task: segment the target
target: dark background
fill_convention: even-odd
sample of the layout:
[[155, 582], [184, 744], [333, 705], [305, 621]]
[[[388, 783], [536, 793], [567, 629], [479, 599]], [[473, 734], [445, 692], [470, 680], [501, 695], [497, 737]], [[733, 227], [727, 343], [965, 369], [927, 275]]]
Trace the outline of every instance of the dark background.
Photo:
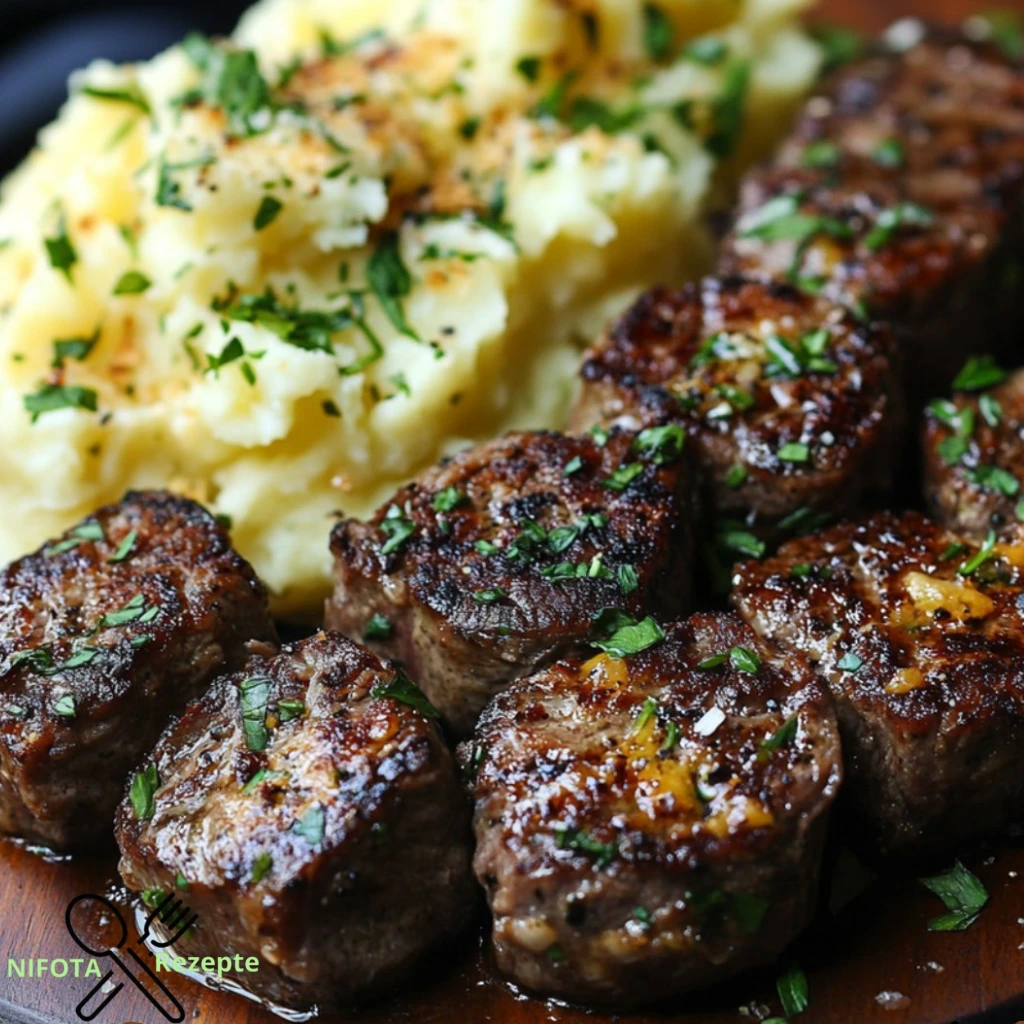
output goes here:
[[227, 33], [251, 0], [63, 0], [0, 0], [0, 175], [16, 165], [32, 145], [36, 132], [52, 119], [66, 96], [68, 74], [98, 56], [120, 62], [147, 58], [196, 29], [210, 33]]

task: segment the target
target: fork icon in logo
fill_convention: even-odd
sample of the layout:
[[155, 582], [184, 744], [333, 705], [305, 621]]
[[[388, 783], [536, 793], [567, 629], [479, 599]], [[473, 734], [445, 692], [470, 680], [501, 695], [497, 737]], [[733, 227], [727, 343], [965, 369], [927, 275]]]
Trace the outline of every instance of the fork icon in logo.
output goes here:
[[[92, 894], [77, 896], [68, 906], [65, 917], [69, 934], [86, 953], [97, 958], [109, 957], [120, 971], [171, 1024], [180, 1024], [185, 1018], [184, 1008], [133, 948], [123, 949], [128, 939], [128, 929], [123, 917], [117, 907], [104, 897]], [[147, 917], [138, 945], [145, 956], [152, 958], [153, 954], [145, 947], [147, 941], [155, 947], [166, 948], [182, 937], [197, 921], [197, 915], [171, 894], [167, 894]], [[87, 901], [99, 905], [120, 928], [120, 938], [114, 946], [104, 949], [93, 949], [89, 942], [76, 932], [73, 917], [74, 908]], [[82, 1021], [91, 1021], [106, 1008], [124, 987], [125, 981], [121, 980], [95, 1005], [91, 1005], [110, 983], [114, 971], [112, 967], [93, 987], [76, 1007], [76, 1013]], [[159, 996], [151, 992], [142, 981], [139, 972], [147, 976], [159, 992]], [[159, 922], [162, 933], [171, 937], [162, 939], [156, 938], [151, 929]], [[128, 968], [132, 963], [138, 971]]]

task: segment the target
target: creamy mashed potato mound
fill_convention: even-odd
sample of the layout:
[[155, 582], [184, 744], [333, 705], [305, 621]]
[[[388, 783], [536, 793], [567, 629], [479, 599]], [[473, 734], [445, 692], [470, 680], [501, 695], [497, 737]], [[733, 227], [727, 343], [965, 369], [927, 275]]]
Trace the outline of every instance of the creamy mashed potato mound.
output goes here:
[[246, 15], [232, 40], [193, 38], [144, 64], [122, 67], [99, 62], [72, 78], [69, 102], [0, 196], [0, 559], [16, 557], [130, 487], [169, 486], [230, 518], [235, 542], [267, 582], [282, 616], [315, 616], [329, 584], [328, 534], [336, 511], [365, 516], [397, 485], [443, 454], [513, 426], [560, 426], [570, 401], [580, 345], [640, 289], [656, 282], [678, 282], [706, 270], [711, 252], [701, 216], [744, 166], [771, 147], [817, 70], [818, 52], [797, 27], [797, 0], [265, 0]]

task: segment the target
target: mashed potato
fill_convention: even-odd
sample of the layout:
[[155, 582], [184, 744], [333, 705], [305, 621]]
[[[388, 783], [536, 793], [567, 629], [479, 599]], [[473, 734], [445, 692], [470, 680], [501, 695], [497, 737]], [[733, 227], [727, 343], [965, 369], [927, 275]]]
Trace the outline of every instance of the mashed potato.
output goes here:
[[13, 558], [129, 487], [170, 485], [231, 519], [235, 542], [267, 581], [281, 615], [315, 615], [329, 583], [328, 533], [336, 510], [364, 516], [399, 483], [445, 452], [513, 426], [562, 424], [580, 346], [642, 286], [692, 277], [707, 268], [710, 246], [699, 221], [712, 196], [772, 143], [817, 69], [818, 53], [794, 23], [800, 3], [790, 0], [264, 0], [245, 17], [231, 42], [193, 38], [141, 66], [94, 65], [72, 79], [70, 100], [24, 165], [4, 184], [0, 208], [0, 559]]

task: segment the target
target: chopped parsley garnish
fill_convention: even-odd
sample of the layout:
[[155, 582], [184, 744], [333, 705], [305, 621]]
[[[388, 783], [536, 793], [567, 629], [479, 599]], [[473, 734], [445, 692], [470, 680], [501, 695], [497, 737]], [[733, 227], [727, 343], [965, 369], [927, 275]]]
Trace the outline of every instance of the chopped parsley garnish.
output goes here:
[[717, 653], [708, 657], [699, 662], [697, 666], [698, 670], [710, 670], [721, 666], [729, 659], [729, 655], [726, 651], [725, 653]]
[[97, 649], [89, 647], [84, 647], [72, 655], [69, 659], [59, 666], [58, 670], [70, 669], [84, 666], [92, 662], [100, 653]]
[[160, 206], [176, 209], [186, 213], [191, 212], [193, 208], [183, 197], [181, 183], [173, 176], [180, 171], [208, 166], [214, 162], [214, 158], [209, 156], [193, 160], [174, 163], [168, 162], [164, 156], [160, 159], [157, 172], [157, 184], [155, 196], [155, 203]]
[[726, 521], [716, 530], [715, 541], [717, 546], [729, 553], [754, 558], [760, 558], [765, 554], [766, 548], [765, 542], [741, 526], [734, 525], [731, 521]]
[[648, 55], [653, 61], [660, 61], [666, 58], [672, 49], [673, 39], [673, 25], [659, 5], [652, 3], [646, 3], [643, 9], [644, 31], [643, 35], [645, 48]]
[[464, 119], [459, 128], [459, 132], [462, 137], [468, 141], [473, 139], [479, 131], [482, 121], [481, 117], [475, 116]]
[[638, 621], [624, 612], [613, 609], [605, 609], [595, 617], [591, 629], [594, 638], [589, 641], [592, 645], [614, 658], [619, 659], [634, 655], [653, 646], [663, 640], [665, 636], [664, 632], [655, 620], [650, 616]]
[[725, 159], [732, 155], [741, 134], [745, 118], [746, 104], [751, 75], [751, 63], [746, 60], [733, 62], [726, 70], [722, 90], [711, 103], [710, 113], [711, 129], [704, 141], [705, 149], [718, 159]]
[[1001, 383], [1007, 378], [1008, 373], [997, 365], [992, 355], [971, 356], [952, 383], [953, 391], [978, 391], [986, 389]]
[[100, 331], [98, 328], [91, 337], [79, 337], [53, 340], [54, 357], [51, 365], [57, 369], [63, 368], [65, 361], [71, 359], [78, 361], [84, 361], [98, 342], [100, 337]]
[[37, 392], [23, 396], [24, 408], [30, 415], [33, 424], [44, 414], [63, 409], [79, 409], [91, 412], [98, 411], [98, 396], [95, 390], [87, 387], [50, 384], [43, 384]]
[[304, 701], [299, 699], [286, 699], [278, 701], [277, 705], [278, 719], [282, 724], [302, 716], [306, 709]]
[[53, 709], [56, 714], [62, 717], [69, 718], [75, 717], [77, 711], [75, 698], [71, 694], [67, 694], [60, 697], [56, 702]]
[[492, 604], [499, 603], [508, 597], [508, 592], [504, 588], [498, 587], [493, 587], [475, 591], [472, 595], [473, 600], [479, 604]]
[[743, 465], [737, 464], [731, 467], [727, 473], [725, 480], [728, 487], [732, 489], [736, 489], [742, 486], [748, 478], [748, 470]]
[[405, 514], [399, 506], [392, 504], [380, 524], [380, 531], [388, 538], [381, 548], [381, 554], [386, 556], [401, 550], [416, 530], [415, 524]]
[[1005, 9], [986, 12], [978, 16], [978, 20], [985, 29], [985, 37], [998, 47], [1008, 60], [1017, 61], [1024, 59], [1024, 18], [1017, 12]]
[[1020, 483], [1017, 478], [1007, 471], [995, 465], [981, 465], [973, 469], [966, 470], [965, 475], [969, 481], [986, 491], [1009, 497], [1015, 497], [1020, 490]]
[[138, 271], [131, 270], [124, 273], [115, 284], [112, 294], [116, 296], [142, 294], [150, 288], [152, 283], [146, 275]]
[[809, 446], [805, 443], [799, 442], [789, 442], [780, 447], [777, 454], [780, 461], [794, 463], [805, 463], [809, 460], [810, 454]]
[[778, 524], [779, 529], [793, 536], [804, 534], [819, 529], [831, 521], [833, 517], [831, 513], [806, 506], [802, 506], [781, 519]]
[[898, 139], [890, 138], [879, 145], [872, 154], [874, 161], [883, 167], [895, 169], [904, 167], [906, 160], [906, 155], [904, 146]]
[[682, 452], [686, 438], [684, 429], [679, 424], [668, 424], [662, 426], [647, 428], [640, 432], [632, 445], [632, 451], [648, 455], [657, 466], [678, 460]]
[[877, 252], [887, 245], [898, 230], [909, 227], [929, 227], [935, 220], [932, 212], [919, 204], [911, 202], [901, 202], [895, 206], [882, 211], [876, 219], [874, 228], [865, 236], [864, 243], [869, 250]]
[[577, 455], [570, 459], [563, 469], [563, 476], [571, 476], [580, 471], [583, 467], [583, 461], [581, 457]]
[[608, 867], [618, 854], [618, 845], [616, 840], [606, 843], [602, 843], [586, 832], [580, 829], [561, 829], [556, 831], [556, 841], [558, 849], [563, 850], [567, 849], [594, 857], [597, 867], [602, 869]]
[[656, 716], [658, 708], [658, 702], [652, 698], [649, 697], [645, 699], [640, 711], [631, 728], [631, 734], [635, 735], [642, 731]]
[[960, 542], [953, 542], [939, 555], [939, 561], [944, 562], [949, 560], [962, 554], [967, 550], [966, 545]]
[[972, 558], [962, 564], [957, 570], [957, 574], [965, 577], [974, 573], [993, 556], [996, 544], [996, 536], [994, 531], [990, 530], [984, 542]]
[[269, 733], [265, 721], [272, 684], [271, 679], [264, 677], [252, 677], [243, 681], [240, 686], [240, 699], [244, 733], [248, 749], [257, 752], [266, 749], [269, 737]]
[[440, 715], [423, 692], [400, 670], [393, 679], [386, 683], [378, 684], [372, 688], [371, 695], [378, 698], [385, 697], [407, 705], [418, 711], [426, 717], [432, 719], [439, 719]]
[[363, 637], [367, 640], [387, 640], [393, 635], [393, 625], [382, 613], [374, 613], [367, 622], [363, 631]]
[[962, 931], [970, 927], [977, 919], [989, 900], [989, 895], [982, 882], [960, 862], [956, 861], [952, 869], [940, 875], [919, 879], [921, 883], [940, 898], [949, 912], [929, 921], [928, 926], [929, 931]]
[[154, 794], [159, 783], [158, 770], [156, 764], [151, 762], [142, 770], [134, 775], [130, 789], [130, 800], [134, 813], [139, 820], [148, 820], [153, 817], [155, 806]]
[[793, 965], [786, 970], [777, 980], [777, 989], [785, 1014], [790, 1017], [796, 1016], [806, 1011], [809, 1005], [809, 992], [808, 981], [805, 973], [799, 966]]
[[121, 88], [105, 88], [94, 86], [84, 86], [79, 90], [82, 94], [91, 98], [104, 101], [125, 103], [135, 106], [148, 116], [151, 112], [151, 107], [145, 95], [137, 84], [131, 84]]
[[775, 732], [760, 743], [757, 761], [763, 763], [777, 750], [792, 743], [797, 734], [798, 726], [798, 721], [795, 716], [788, 719]]
[[984, 394], [980, 396], [978, 406], [980, 412], [987, 425], [994, 429], [999, 425], [1002, 415], [1002, 409], [998, 400], [993, 396], [989, 394]]
[[540, 74], [541, 64], [540, 58], [535, 56], [523, 56], [516, 62], [515, 69], [526, 81], [532, 84], [538, 80]]
[[95, 542], [105, 540], [105, 536], [102, 528], [99, 523], [93, 520], [89, 520], [71, 529], [69, 537], [46, 549], [46, 555], [51, 556], [63, 553], [85, 542], [91, 541]]
[[64, 274], [69, 283], [73, 283], [72, 274], [72, 268], [78, 261], [77, 253], [67, 232], [66, 219], [62, 214], [57, 225], [57, 233], [51, 238], [43, 239], [51, 267]]
[[271, 871], [273, 864], [273, 859], [271, 855], [265, 851], [261, 851], [254, 859], [251, 871], [250, 879], [253, 885], [258, 883]]
[[341, 411], [336, 402], [330, 399], [326, 399], [321, 403], [321, 407], [325, 415], [334, 418], [341, 418], [342, 414]]
[[819, 23], [811, 26], [811, 33], [824, 50], [825, 58], [823, 71], [827, 73], [858, 58], [866, 47], [866, 40], [861, 34], [849, 28]]
[[268, 86], [261, 73], [255, 53], [250, 50], [226, 49], [216, 45], [201, 35], [193, 34], [184, 39], [182, 46], [190, 60], [203, 74], [199, 89], [182, 97], [182, 103], [201, 101], [222, 108], [227, 117], [229, 134], [236, 137], [246, 137], [257, 133], [253, 120], [254, 115], [270, 107], [270, 94]]
[[732, 667], [740, 671], [748, 673], [757, 673], [761, 667], [761, 662], [758, 656], [747, 648], [740, 646], [733, 646], [729, 653], [729, 657]]
[[639, 584], [639, 578], [635, 567], [629, 564], [623, 564], [618, 567], [616, 571], [616, 576], [619, 586], [621, 592], [625, 595], [635, 592], [638, 588]]
[[325, 822], [325, 813], [322, 805], [316, 804], [308, 809], [301, 820], [296, 823], [295, 831], [304, 838], [313, 847], [319, 846], [323, 842]]
[[469, 499], [467, 494], [454, 486], [450, 486], [435, 494], [431, 505], [438, 512], [450, 512], [463, 505], [467, 504]]
[[161, 887], [147, 887], [140, 892], [140, 898], [145, 906], [156, 908], [167, 898], [168, 894]]
[[602, 483], [605, 488], [618, 492], [623, 492], [636, 478], [642, 474], [644, 468], [641, 462], [632, 462], [618, 468]]
[[406, 320], [402, 301], [411, 291], [412, 279], [402, 259], [398, 246], [398, 235], [394, 232], [386, 232], [379, 240], [367, 265], [367, 280], [370, 288], [376, 296], [389, 320], [400, 333], [415, 340], [421, 340]]
[[846, 652], [838, 662], [837, 667], [844, 672], [855, 673], [863, 666], [863, 660], [853, 652]]
[[158, 605], [151, 605], [147, 607], [144, 596], [140, 593], [136, 595], [123, 607], [115, 611], [106, 613], [100, 618], [97, 628], [108, 628], [120, 626], [134, 622], [147, 623], [154, 621], [160, 615], [160, 609]]
[[227, 318], [266, 327], [284, 342], [307, 351], [321, 351], [333, 355], [333, 340], [336, 335], [352, 328], [358, 328], [370, 346], [370, 351], [352, 364], [338, 368], [343, 377], [360, 372], [383, 356], [383, 345], [366, 323], [361, 296], [354, 293], [350, 295], [351, 308], [324, 311], [318, 310], [303, 310], [279, 300], [274, 290], [268, 287], [262, 294], [237, 295], [233, 290], [226, 298], [215, 300], [213, 308]]
[[799, 209], [801, 197], [792, 193], [775, 197], [743, 219], [740, 225], [740, 236], [745, 238], [752, 237], [769, 242], [790, 240], [805, 243], [820, 235], [841, 239], [852, 238], [852, 231], [848, 225], [833, 217], [803, 213]]
[[954, 431], [951, 436], [943, 439], [937, 446], [937, 452], [947, 465], [955, 465], [966, 455], [975, 427], [975, 414], [973, 408], [967, 406], [958, 409], [952, 402], [940, 400], [929, 405], [929, 411]]
[[254, 231], [258, 232], [269, 226], [277, 217], [283, 208], [283, 203], [274, 197], [266, 194], [262, 198], [253, 220]]
[[802, 166], [812, 169], [832, 168], [838, 165], [842, 157], [841, 149], [833, 142], [826, 139], [810, 144], [806, 147], [802, 155]]

